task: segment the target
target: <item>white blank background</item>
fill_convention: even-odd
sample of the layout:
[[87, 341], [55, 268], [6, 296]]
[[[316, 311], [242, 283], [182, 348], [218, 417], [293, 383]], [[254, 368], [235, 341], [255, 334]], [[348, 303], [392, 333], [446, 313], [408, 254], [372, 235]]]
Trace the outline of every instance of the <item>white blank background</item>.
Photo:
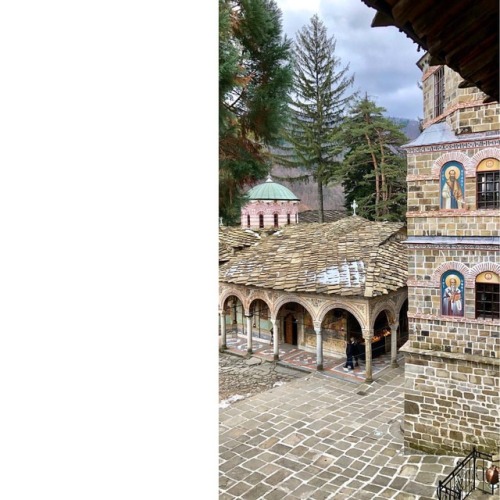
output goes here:
[[69, 2], [6, 2], [0, 18], [0, 126], [0, 244], [0, 497], [6, 499], [115, 499], [217, 498], [218, 378], [217, 374], [217, 27], [217, 2], [192, 3], [95, 1]]

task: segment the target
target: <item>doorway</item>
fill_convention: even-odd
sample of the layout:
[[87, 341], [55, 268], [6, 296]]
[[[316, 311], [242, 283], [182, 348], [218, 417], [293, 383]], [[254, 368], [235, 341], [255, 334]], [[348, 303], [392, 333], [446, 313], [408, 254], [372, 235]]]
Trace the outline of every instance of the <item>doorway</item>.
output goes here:
[[298, 345], [298, 324], [296, 318], [290, 312], [285, 318], [285, 343], [293, 345]]

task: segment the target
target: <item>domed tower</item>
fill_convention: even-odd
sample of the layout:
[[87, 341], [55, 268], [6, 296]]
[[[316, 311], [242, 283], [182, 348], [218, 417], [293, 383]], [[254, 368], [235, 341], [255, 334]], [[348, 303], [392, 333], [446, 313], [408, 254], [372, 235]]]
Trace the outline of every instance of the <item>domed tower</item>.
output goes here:
[[241, 209], [241, 225], [243, 228], [256, 229], [263, 229], [278, 228], [287, 225], [298, 223], [298, 208], [300, 200], [288, 188], [273, 181], [270, 174], [265, 182], [255, 186], [246, 193], [249, 200], [247, 204]]

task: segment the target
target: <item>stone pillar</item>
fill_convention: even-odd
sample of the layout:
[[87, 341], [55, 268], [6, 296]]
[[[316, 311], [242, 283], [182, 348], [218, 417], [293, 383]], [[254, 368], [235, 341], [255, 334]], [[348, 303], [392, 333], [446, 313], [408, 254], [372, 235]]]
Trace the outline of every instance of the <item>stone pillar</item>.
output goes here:
[[320, 324], [318, 325], [315, 321], [314, 326], [314, 327], [316, 334], [316, 342], [317, 364], [317, 370], [322, 372], [323, 368], [323, 350], [322, 337], [321, 326]]
[[226, 315], [224, 311], [223, 311], [221, 312], [220, 313], [220, 317], [221, 337], [221, 343], [220, 350], [223, 351], [227, 348], [226, 341]]
[[249, 315], [245, 315], [247, 320], [247, 350], [248, 354], [252, 354], [252, 320], [251, 322], [253, 315], [251, 314], [247, 314]]
[[362, 334], [363, 332], [363, 337], [365, 341], [365, 365], [366, 369], [365, 378], [365, 382], [369, 383], [373, 382], [372, 373], [372, 339], [374, 334], [373, 329], [363, 329]]
[[398, 322], [394, 322], [389, 325], [391, 330], [391, 366], [392, 368], [396, 368], [399, 366], [397, 362], [397, 329], [399, 328], [399, 324]]
[[280, 360], [279, 359], [279, 324], [277, 320], [275, 319], [271, 319], [273, 331], [273, 359], [276, 361]]

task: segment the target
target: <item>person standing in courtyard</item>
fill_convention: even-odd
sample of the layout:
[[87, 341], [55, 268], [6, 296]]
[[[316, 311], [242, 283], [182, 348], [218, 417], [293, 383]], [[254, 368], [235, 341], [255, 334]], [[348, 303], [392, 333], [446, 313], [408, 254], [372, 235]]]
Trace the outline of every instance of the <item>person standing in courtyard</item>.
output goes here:
[[353, 342], [354, 342], [353, 353], [354, 365], [355, 367], [359, 367], [359, 359], [361, 352], [361, 348], [360, 343], [358, 339], [354, 339]]
[[351, 337], [347, 344], [346, 349], [346, 362], [344, 367], [344, 371], [354, 370], [354, 357], [357, 353], [356, 349], [356, 345], [353, 337]]

